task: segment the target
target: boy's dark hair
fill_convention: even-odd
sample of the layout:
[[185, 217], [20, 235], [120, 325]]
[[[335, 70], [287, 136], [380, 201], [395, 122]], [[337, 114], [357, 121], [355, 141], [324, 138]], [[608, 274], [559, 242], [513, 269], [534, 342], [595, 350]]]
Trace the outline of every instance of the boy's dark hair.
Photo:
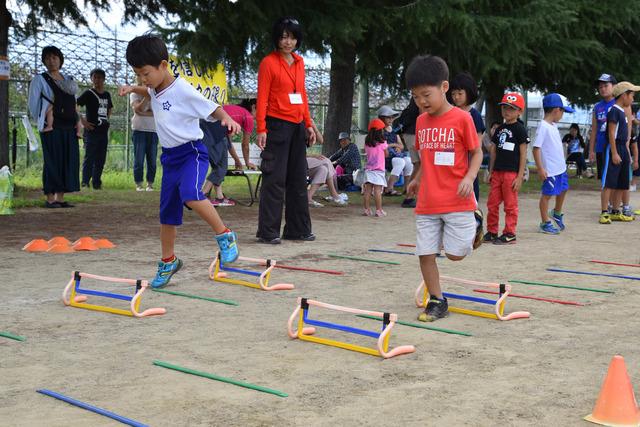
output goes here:
[[297, 41], [295, 49], [299, 49], [301, 45], [303, 40], [303, 35], [302, 28], [298, 21], [294, 18], [290, 17], [284, 17], [277, 20], [274, 24], [272, 28], [272, 40], [275, 50], [278, 50], [279, 41], [285, 31], [295, 38]]
[[152, 34], [146, 34], [134, 38], [128, 43], [126, 51], [126, 58], [129, 65], [133, 67], [140, 68], [147, 65], [152, 66], [157, 68], [163, 60], [168, 61], [169, 57], [167, 48], [164, 42], [159, 36]]
[[563, 109], [560, 107], [545, 107], [543, 108], [544, 114], [548, 114], [552, 112], [556, 109], [558, 108]]
[[410, 89], [420, 86], [438, 86], [444, 81], [448, 80], [449, 76], [449, 71], [446, 63], [441, 57], [430, 55], [423, 55], [413, 58], [406, 71], [406, 86]]
[[374, 147], [379, 143], [383, 141], [384, 141], [384, 137], [383, 130], [377, 129], [371, 129], [365, 138], [365, 145], [369, 146], [370, 147]]
[[477, 101], [478, 97], [478, 91], [477, 84], [474, 78], [468, 73], [464, 72], [456, 75], [450, 82], [448, 96], [454, 90], [464, 90], [466, 93], [467, 101], [467, 105], [472, 105]]
[[104, 70], [100, 68], [94, 68], [90, 73], [90, 78], [92, 78], [95, 74], [100, 75], [104, 78], [106, 78], [106, 74]]
[[43, 48], [41, 55], [41, 60], [44, 65], [45, 58], [50, 55], [52, 55], [57, 56], [60, 60], [60, 66], [61, 68], [64, 62], [64, 57], [61, 51], [58, 47], [51, 45]]
[[490, 127], [491, 129], [494, 126], [499, 126], [503, 123], [501, 122], [496, 120], [494, 121], [493, 121]]
[[247, 111], [251, 112], [253, 106], [257, 104], [257, 99], [255, 98], [246, 98], [241, 100], [241, 101], [238, 105], [241, 107], [245, 108]]

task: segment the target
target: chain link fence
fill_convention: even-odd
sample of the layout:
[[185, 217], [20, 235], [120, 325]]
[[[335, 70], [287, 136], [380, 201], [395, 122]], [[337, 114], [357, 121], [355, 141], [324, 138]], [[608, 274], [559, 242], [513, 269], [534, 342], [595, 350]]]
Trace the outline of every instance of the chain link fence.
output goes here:
[[[73, 33], [57, 31], [40, 31], [36, 34], [25, 38], [18, 35], [13, 31], [9, 33], [9, 57], [11, 64], [11, 77], [9, 81], [10, 141], [13, 168], [38, 167], [42, 164], [41, 151], [29, 152], [26, 132], [22, 124], [22, 117], [28, 114], [28, 95], [29, 83], [34, 75], [46, 71], [41, 59], [41, 52], [44, 46], [53, 45], [61, 49], [64, 56], [64, 63], [61, 70], [65, 75], [70, 75], [78, 82], [81, 92], [91, 86], [89, 73], [95, 68], [104, 69], [106, 76], [106, 90], [111, 93], [114, 106], [110, 122], [109, 150], [105, 168], [115, 170], [127, 170], [132, 167], [133, 160], [130, 125], [131, 113], [128, 98], [117, 96], [117, 86], [123, 84], [129, 84], [135, 81], [135, 75], [126, 62], [125, 54], [128, 40], [121, 40], [116, 37], [106, 37], [83, 33]], [[321, 68], [308, 68], [306, 72], [306, 81], [311, 113], [318, 126], [322, 130], [327, 111], [329, 92], [329, 70]], [[229, 102], [238, 102], [243, 98], [255, 97], [257, 93], [257, 76], [255, 72], [244, 70], [238, 74], [239, 78], [229, 79]]]

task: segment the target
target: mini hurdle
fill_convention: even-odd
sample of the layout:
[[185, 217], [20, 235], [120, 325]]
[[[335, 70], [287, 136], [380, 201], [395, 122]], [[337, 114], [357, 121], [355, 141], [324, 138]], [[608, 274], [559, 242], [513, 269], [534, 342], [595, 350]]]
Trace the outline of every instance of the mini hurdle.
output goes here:
[[[380, 356], [386, 359], [400, 355], [415, 352], [415, 347], [411, 345], [399, 346], [389, 351], [389, 343], [390, 333], [397, 320], [397, 314], [377, 312], [346, 307], [329, 304], [305, 298], [298, 298], [296, 307], [289, 319], [287, 325], [289, 338], [296, 339], [327, 345], [376, 356]], [[308, 314], [310, 305], [354, 314], [381, 317], [383, 323], [381, 332], [372, 331], [318, 320], [309, 319]], [[372, 348], [314, 336], [316, 327], [305, 327], [305, 324], [320, 327], [363, 335], [377, 339], [377, 348]], [[293, 329], [293, 324], [297, 317], [298, 321], [297, 330]]]
[[[496, 300], [452, 293], [443, 292], [444, 296], [449, 299], [456, 299], [484, 304], [490, 305], [494, 306], [494, 313], [491, 313], [475, 310], [449, 306], [449, 311], [452, 312], [486, 318], [495, 319], [503, 321], [530, 317], [530, 313], [525, 311], [511, 313], [507, 315], [504, 314], [506, 299], [511, 291], [511, 286], [507, 284], [487, 283], [455, 278], [446, 276], [439, 276], [442, 280], [471, 285], [478, 285], [491, 288], [495, 288], [499, 290], [498, 299]], [[415, 302], [417, 306], [423, 308], [427, 305], [429, 298], [428, 290], [423, 280], [415, 292]]]
[[[71, 278], [63, 292], [62, 300], [65, 305], [75, 307], [135, 317], [144, 317], [154, 315], [161, 315], [166, 313], [165, 308], [151, 308], [146, 310], [141, 313], [139, 311], [141, 294], [148, 288], [148, 282], [144, 280], [138, 280], [108, 277], [73, 271]], [[109, 282], [130, 284], [136, 286], [135, 294], [132, 296], [101, 291], [96, 290], [84, 289], [80, 287], [82, 277]], [[84, 303], [87, 299], [86, 295], [90, 295], [122, 300], [130, 302], [130, 309], [128, 310], [104, 306]]]
[[[259, 259], [242, 257], [238, 257], [238, 261], [252, 262], [266, 267], [266, 270], [259, 272], [233, 267], [226, 266], [221, 261], [219, 251], [209, 268], [209, 275], [210, 279], [215, 281], [240, 285], [267, 291], [284, 290], [289, 290], [294, 289], [294, 285], [281, 283], [269, 286], [268, 284], [272, 270], [276, 267], [276, 261], [268, 259]], [[233, 272], [251, 276], [258, 277], [258, 283], [228, 277], [227, 272]]]

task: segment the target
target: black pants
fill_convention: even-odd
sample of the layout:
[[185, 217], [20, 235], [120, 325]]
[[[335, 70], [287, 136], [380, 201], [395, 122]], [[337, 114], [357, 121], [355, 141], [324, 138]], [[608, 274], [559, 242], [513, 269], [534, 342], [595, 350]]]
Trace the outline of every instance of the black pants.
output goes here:
[[568, 162], [574, 162], [576, 163], [577, 171], [577, 176], [581, 176], [583, 171], [587, 170], [586, 162], [583, 153], [579, 152], [574, 152], [569, 155], [566, 160]]
[[88, 186], [90, 179], [94, 188], [99, 189], [102, 185], [101, 177], [104, 167], [106, 159], [108, 140], [108, 133], [95, 133], [85, 132], [84, 137], [85, 157], [82, 169], [82, 184]]
[[79, 178], [79, 153], [78, 140], [76, 134], [76, 130], [72, 127], [67, 129], [55, 128], [54, 126], [54, 130], [46, 133], [40, 133], [42, 143], [43, 161], [43, 190], [44, 194], [65, 193], [79, 191], [80, 187]]
[[285, 226], [283, 232], [283, 237], [299, 237], [312, 234], [307, 195], [307, 174], [306, 145], [305, 141], [306, 131], [303, 123], [294, 123], [278, 119], [267, 117], [267, 139], [266, 146], [261, 154], [262, 188], [261, 187], [257, 237], [272, 239], [280, 236], [283, 203], [285, 203]]

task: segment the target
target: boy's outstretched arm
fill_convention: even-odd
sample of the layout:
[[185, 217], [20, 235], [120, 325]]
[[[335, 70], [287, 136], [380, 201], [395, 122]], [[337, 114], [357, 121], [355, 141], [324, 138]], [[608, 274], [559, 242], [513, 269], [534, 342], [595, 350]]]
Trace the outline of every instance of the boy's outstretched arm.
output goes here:
[[148, 91], [146, 87], [142, 86], [126, 85], [122, 85], [124, 86], [120, 86], [118, 92], [119, 96], [125, 96], [131, 93], [135, 93], [141, 96], [148, 96]]
[[222, 126], [226, 127], [228, 131], [230, 136], [232, 136], [240, 132], [241, 128], [239, 124], [232, 119], [220, 105], [214, 112], [209, 115], [217, 120], [221, 121]]
[[415, 176], [407, 186], [407, 191], [408, 195], [417, 196], [419, 189], [422, 172], [421, 167], [421, 162], [419, 161], [414, 164]]

